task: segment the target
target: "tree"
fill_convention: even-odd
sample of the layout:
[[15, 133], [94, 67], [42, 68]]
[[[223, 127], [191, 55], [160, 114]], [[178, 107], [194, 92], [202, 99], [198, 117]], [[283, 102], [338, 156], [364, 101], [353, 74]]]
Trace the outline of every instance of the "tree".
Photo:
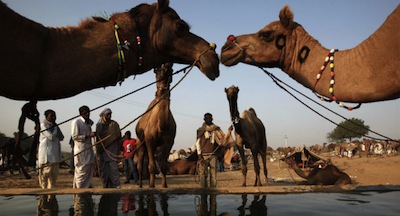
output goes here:
[[354, 118], [352, 118], [341, 122], [334, 130], [329, 133], [328, 132], [327, 138], [332, 142], [341, 142], [345, 140], [345, 139], [349, 139], [350, 143], [352, 138], [360, 138], [365, 135], [368, 134], [369, 129], [369, 125], [364, 125], [364, 121], [360, 119]]

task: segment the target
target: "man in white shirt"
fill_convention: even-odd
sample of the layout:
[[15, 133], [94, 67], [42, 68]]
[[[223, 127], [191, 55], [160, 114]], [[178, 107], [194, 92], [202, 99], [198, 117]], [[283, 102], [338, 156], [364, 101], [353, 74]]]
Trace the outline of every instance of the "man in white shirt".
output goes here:
[[95, 132], [92, 132], [91, 125], [92, 127], [93, 122], [90, 118], [90, 110], [88, 106], [83, 106], [79, 108], [80, 117], [72, 121], [71, 126], [71, 135], [74, 142], [74, 154], [79, 154], [74, 157], [75, 170], [74, 175], [73, 188], [88, 188], [92, 186], [94, 158], [94, 152], [92, 146], [92, 138], [95, 137]]

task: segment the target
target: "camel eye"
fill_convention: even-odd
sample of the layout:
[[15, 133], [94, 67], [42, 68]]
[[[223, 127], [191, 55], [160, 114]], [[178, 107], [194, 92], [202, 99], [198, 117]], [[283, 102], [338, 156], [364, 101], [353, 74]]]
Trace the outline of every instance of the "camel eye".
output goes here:
[[260, 33], [260, 38], [263, 40], [267, 41], [271, 41], [273, 38], [273, 32], [271, 31], [266, 31], [268, 32], [264, 32]]
[[189, 30], [189, 26], [183, 21], [179, 22], [178, 22], [176, 26], [177, 31], [182, 33], [183, 32], [188, 32]]

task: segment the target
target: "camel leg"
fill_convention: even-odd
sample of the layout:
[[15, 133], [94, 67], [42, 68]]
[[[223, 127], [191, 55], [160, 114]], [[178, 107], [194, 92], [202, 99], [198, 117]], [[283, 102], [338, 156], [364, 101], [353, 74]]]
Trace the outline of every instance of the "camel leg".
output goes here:
[[262, 186], [260, 178], [260, 167], [258, 157], [258, 151], [254, 150], [252, 150], [253, 159], [254, 163], [254, 169], [256, 176], [254, 184], [254, 186]]
[[[160, 170], [162, 178], [162, 186], [163, 188], [167, 188], [168, 187], [167, 184], [166, 175], [168, 167], [167, 163], [166, 162], [166, 157], [164, 161], [164, 158], [162, 158], [158, 160], [158, 162], [160, 166]], [[161, 156], [160, 156], [158, 157], [163, 157]]]
[[242, 185], [243, 186], [245, 187], [246, 185], [247, 167], [247, 159], [244, 153], [244, 150], [242, 145], [237, 145], [237, 148], [240, 154], [241, 158], [241, 169], [243, 178]]
[[268, 180], [268, 176], [267, 163], [266, 154], [261, 154], [261, 156], [263, 164], [263, 169], [266, 181], [266, 185], [268, 186], [269, 185]]
[[137, 168], [139, 176], [139, 187], [142, 188], [143, 172], [143, 168], [144, 154], [146, 153], [145, 149], [143, 145], [139, 145], [140, 140], [138, 143], [139, 149], [138, 147], [138, 152], [137, 156], [138, 156], [137, 164]]
[[148, 157], [148, 161], [149, 179], [149, 186], [150, 188], [154, 188], [155, 186], [155, 176], [156, 168], [155, 163], [154, 152], [152, 148], [151, 143], [155, 143], [154, 142], [147, 140], [146, 141], [147, 153]]
[[36, 161], [37, 142], [38, 144], [40, 129], [39, 117], [39, 113], [37, 110], [36, 105], [36, 101], [31, 101], [27, 103], [22, 107], [22, 112], [21, 116], [19, 120], [18, 128], [19, 130], [15, 146], [15, 156], [18, 163], [18, 165], [20, 169], [23, 173], [26, 178], [27, 179], [31, 179], [31, 177], [27, 172], [24, 167], [22, 160], [21, 145], [22, 137], [24, 133], [24, 126], [26, 119], [27, 118], [35, 122], [35, 134], [32, 146], [31, 145], [31, 149], [30, 158], [33, 153], [34, 157], [35, 161]]
[[[170, 153], [171, 148], [164, 147], [161, 151], [161, 154], [158, 155], [158, 161], [160, 166], [160, 170], [162, 177], [162, 186], [163, 188], [167, 188], [167, 181], [166, 176], [168, 169], [167, 156], [169, 156], [169, 151]], [[171, 146], [172, 148], [172, 145]]]

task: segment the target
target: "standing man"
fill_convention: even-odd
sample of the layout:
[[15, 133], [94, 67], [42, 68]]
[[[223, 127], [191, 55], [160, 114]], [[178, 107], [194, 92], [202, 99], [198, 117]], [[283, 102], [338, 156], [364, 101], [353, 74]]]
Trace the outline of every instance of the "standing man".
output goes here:
[[38, 155], [39, 169], [39, 181], [40, 185], [43, 189], [52, 188], [56, 187], [56, 182], [59, 171], [59, 163], [57, 163], [61, 161], [61, 146], [60, 141], [64, 140], [64, 137], [60, 129], [56, 123], [56, 112], [50, 109], [44, 112], [45, 118], [41, 124], [41, 128], [46, 129], [40, 134]]
[[120, 128], [118, 123], [111, 119], [112, 112], [110, 108], [106, 108], [99, 114], [100, 118], [96, 126], [96, 132], [98, 141], [102, 140], [97, 146], [97, 153], [99, 157], [100, 161], [100, 175], [102, 179], [102, 183], [104, 188], [120, 188], [121, 186], [119, 175], [119, 171], [117, 161], [120, 148], [121, 136]]
[[[197, 130], [196, 146], [198, 155], [198, 161], [200, 164], [199, 168], [201, 187], [208, 187], [207, 179], [209, 174], [210, 178], [210, 187], [216, 187], [217, 181], [216, 175], [217, 173], [217, 151], [221, 149], [219, 149], [219, 145], [228, 145], [234, 142], [234, 141], [231, 135], [232, 128], [234, 127], [230, 126], [225, 136], [222, 130], [216, 125], [211, 121], [213, 121], [212, 114], [207, 112], [204, 116], [204, 122], [202, 126]], [[208, 167], [210, 167], [210, 173], [208, 173]]]
[[88, 106], [83, 106], [79, 108], [80, 116], [76, 119], [72, 121], [71, 126], [71, 135], [74, 142], [74, 153], [77, 154], [74, 158], [75, 168], [73, 186], [73, 188], [87, 188], [92, 187], [93, 172], [94, 156], [94, 152], [92, 146], [92, 138], [96, 136], [95, 132], [92, 132], [91, 126], [93, 125], [93, 121], [89, 119], [90, 115], [90, 110]]
[[125, 183], [129, 183], [131, 174], [132, 172], [134, 180], [134, 184], [138, 184], [138, 172], [133, 160], [136, 149], [136, 139], [132, 138], [131, 137], [131, 133], [130, 131], [126, 131], [124, 136], [123, 147], [124, 153], [123, 151], [124, 161], [124, 166], [126, 179]]

